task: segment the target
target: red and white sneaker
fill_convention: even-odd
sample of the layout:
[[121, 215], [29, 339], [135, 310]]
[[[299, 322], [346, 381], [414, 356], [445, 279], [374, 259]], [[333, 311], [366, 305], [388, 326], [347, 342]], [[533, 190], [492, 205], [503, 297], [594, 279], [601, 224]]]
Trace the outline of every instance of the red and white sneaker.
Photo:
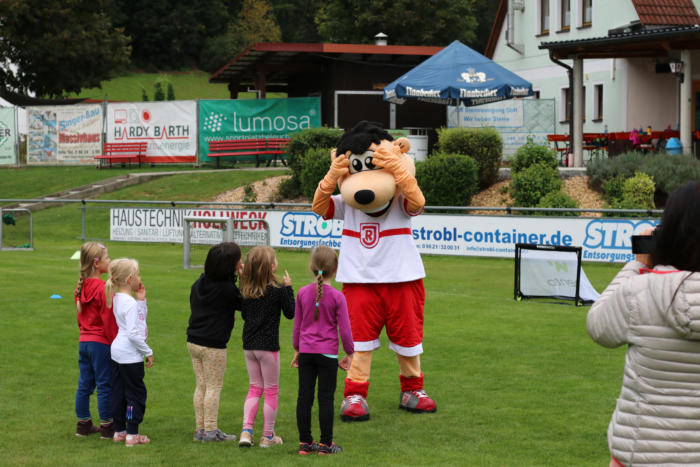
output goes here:
[[399, 409], [403, 409], [415, 413], [429, 413], [436, 412], [437, 408], [435, 403], [422, 389], [420, 390], [405, 391], [401, 393], [400, 400]]
[[356, 394], [345, 397], [342, 402], [340, 410], [341, 416], [341, 420], [346, 421], [362, 421], [369, 420], [370, 417], [368, 405], [366, 399], [359, 395]]
[[125, 442], [127, 434], [126, 431], [115, 431], [113, 436], [113, 440], [115, 443], [124, 442]]

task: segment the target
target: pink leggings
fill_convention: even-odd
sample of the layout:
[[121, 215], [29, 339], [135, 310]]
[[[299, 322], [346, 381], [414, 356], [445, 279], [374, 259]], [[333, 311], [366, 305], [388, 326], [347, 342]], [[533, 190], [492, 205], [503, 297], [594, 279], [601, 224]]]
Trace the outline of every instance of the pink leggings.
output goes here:
[[280, 370], [279, 352], [244, 350], [246, 364], [249, 376], [249, 389], [244, 406], [243, 421], [243, 429], [253, 430], [254, 424], [258, 409], [260, 398], [264, 391], [263, 421], [263, 436], [274, 436], [274, 427], [278, 405], [278, 389]]

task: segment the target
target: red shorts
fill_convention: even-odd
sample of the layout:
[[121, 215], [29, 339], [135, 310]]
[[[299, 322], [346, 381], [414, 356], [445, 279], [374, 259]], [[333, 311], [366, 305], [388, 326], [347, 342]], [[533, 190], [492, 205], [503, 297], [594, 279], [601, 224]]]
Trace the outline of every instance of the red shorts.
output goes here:
[[384, 326], [392, 349], [400, 355], [413, 356], [422, 353], [423, 318], [424, 313], [425, 293], [422, 279], [408, 282], [370, 284], [344, 283], [342, 289], [347, 301], [355, 349], [362, 351], [373, 350], [379, 347], [379, 337]]

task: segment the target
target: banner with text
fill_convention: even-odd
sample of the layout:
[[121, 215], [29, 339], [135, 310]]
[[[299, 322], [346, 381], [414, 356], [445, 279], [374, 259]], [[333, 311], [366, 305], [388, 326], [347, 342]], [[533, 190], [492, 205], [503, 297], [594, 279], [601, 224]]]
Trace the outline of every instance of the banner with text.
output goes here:
[[504, 101], [472, 107], [448, 107], [447, 123], [449, 128], [461, 127], [472, 128], [490, 127], [496, 129], [501, 135], [503, 139], [503, 156], [512, 156], [518, 148], [527, 142], [529, 136], [538, 144], [547, 144], [546, 135], [555, 133], [555, 104], [553, 99], [517, 99]]
[[16, 143], [17, 133], [16, 118], [15, 120], [16, 109], [13, 107], [4, 107], [0, 109], [0, 165], [13, 165], [17, 163]]
[[316, 97], [303, 98], [271, 99], [205, 100], [199, 101], [200, 160], [207, 161], [209, 140], [232, 140], [262, 138], [285, 138], [298, 131], [309, 128], [321, 127], [320, 98]]
[[[529, 243], [583, 247], [582, 260], [600, 262], [627, 262], [635, 256], [631, 253], [631, 236], [659, 223], [656, 219], [556, 218], [502, 216], [458, 216], [423, 214], [412, 219], [412, 235], [419, 251], [425, 254], [513, 258], [516, 243]], [[183, 239], [183, 216], [232, 217], [236, 219], [263, 219], [270, 227], [270, 245], [274, 247], [299, 248], [311, 248], [319, 244], [325, 244], [336, 249], [340, 247], [343, 227], [341, 220], [324, 220], [312, 212], [289, 211], [239, 211], [208, 209], [136, 208], [112, 208], [110, 214], [110, 239], [116, 241], [181, 243]], [[193, 223], [192, 242], [211, 244], [221, 241], [221, 225], [214, 223]], [[265, 243], [264, 225], [259, 222], [235, 222], [234, 229], [246, 232], [261, 244]]]
[[197, 147], [197, 101], [160, 101], [154, 102], [110, 103], [107, 107], [107, 142], [111, 143], [128, 142], [144, 142], [148, 143], [145, 162], [195, 162]]
[[102, 150], [102, 127], [103, 117], [101, 104], [87, 105], [27, 107], [27, 164], [94, 164], [94, 156], [101, 154]]

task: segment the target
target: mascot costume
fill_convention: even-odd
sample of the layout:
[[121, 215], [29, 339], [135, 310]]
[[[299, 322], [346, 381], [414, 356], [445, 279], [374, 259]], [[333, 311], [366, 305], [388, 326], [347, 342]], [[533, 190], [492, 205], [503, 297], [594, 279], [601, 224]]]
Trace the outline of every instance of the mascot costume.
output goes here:
[[[425, 295], [422, 279], [425, 275], [422, 261], [412, 238], [410, 218], [423, 212], [425, 199], [415, 179], [415, 167], [411, 158], [406, 154], [410, 146], [406, 137], [395, 141], [379, 123], [363, 121], [344, 134], [331, 154], [331, 167], [319, 184], [314, 196], [312, 210], [325, 219], [342, 219], [344, 223], [336, 280], [343, 283], [342, 290], [347, 299], [355, 350], [355, 354], [345, 382], [344, 398], [341, 407], [341, 419], [345, 421], [369, 420], [368, 394], [372, 352], [380, 346], [380, 333], [384, 326], [390, 342], [389, 346], [397, 355], [401, 388], [399, 408], [414, 412], [436, 412], [436, 404], [424, 391], [420, 360], [422, 351], [423, 319]], [[332, 195], [337, 184], [340, 195]]]

